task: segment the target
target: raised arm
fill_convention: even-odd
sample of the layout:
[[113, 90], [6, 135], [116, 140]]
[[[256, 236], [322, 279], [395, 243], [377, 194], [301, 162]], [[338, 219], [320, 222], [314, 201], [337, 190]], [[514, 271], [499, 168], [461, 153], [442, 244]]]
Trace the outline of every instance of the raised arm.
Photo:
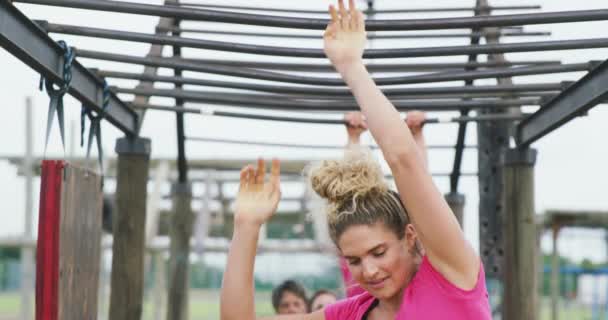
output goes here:
[[[230, 320], [255, 319], [254, 296], [254, 280], [253, 276], [255, 255], [257, 250], [257, 242], [261, 226], [275, 213], [280, 199], [280, 165], [278, 160], [272, 160], [271, 175], [269, 181], [265, 181], [265, 162], [260, 158], [257, 168], [248, 165], [241, 171], [239, 192], [236, 200], [233, 238], [230, 247], [221, 291], [220, 308], [221, 320]], [[277, 316], [265, 318], [272, 320], [325, 320], [322, 311], [313, 314], [303, 315]]]
[[426, 169], [425, 161], [410, 130], [403, 123], [397, 110], [376, 85], [366, 69], [362, 59], [366, 38], [363, 14], [355, 9], [354, 0], [349, 1], [351, 12], [346, 9], [342, 0], [339, 0], [339, 12], [332, 6], [330, 10], [332, 19], [325, 33], [324, 47], [326, 54], [351, 90], [366, 118], [367, 124], [372, 134], [379, 145], [392, 171], [402, 200], [412, 220], [432, 265], [447, 279], [454, 284], [464, 289], [470, 289], [476, 285], [480, 261], [470, 244], [466, 240], [455, 217]]

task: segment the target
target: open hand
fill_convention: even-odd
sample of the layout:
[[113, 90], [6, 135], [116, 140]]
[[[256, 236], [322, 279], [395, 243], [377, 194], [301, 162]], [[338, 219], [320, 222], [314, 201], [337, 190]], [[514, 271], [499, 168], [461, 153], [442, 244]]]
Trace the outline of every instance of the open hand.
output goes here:
[[269, 181], [265, 181], [265, 160], [259, 159], [256, 169], [251, 165], [246, 166], [241, 170], [239, 191], [237, 196], [235, 208], [235, 222], [242, 223], [261, 225], [267, 221], [276, 211], [281, 196], [280, 185], [280, 163], [278, 159], [273, 159]]
[[324, 35], [324, 51], [336, 69], [340, 72], [353, 63], [362, 63], [362, 57], [366, 41], [365, 24], [365, 20], [363, 14], [355, 8], [355, 0], [349, 0], [349, 11], [344, 7], [344, 0], [338, 0], [339, 11], [331, 4], [329, 10], [331, 16], [331, 20], [326, 29]]

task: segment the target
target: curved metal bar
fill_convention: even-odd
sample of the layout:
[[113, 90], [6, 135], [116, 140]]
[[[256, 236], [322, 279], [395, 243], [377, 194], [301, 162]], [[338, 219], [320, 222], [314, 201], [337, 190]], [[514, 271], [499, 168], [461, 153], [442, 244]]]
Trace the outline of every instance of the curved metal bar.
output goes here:
[[[302, 10], [262, 7], [231, 6], [194, 3], [186, 2], [178, 4], [183, 7], [198, 7], [211, 9], [228, 10], [261, 11], [268, 12], [287, 13], [310, 14], [327, 14], [327, 10]], [[465, 12], [479, 10], [479, 8], [471, 7], [447, 7], [445, 8], [420, 8], [398, 9], [372, 10], [374, 15], [379, 14], [412, 13], [424, 13], [447, 12]], [[484, 9], [493, 11], [504, 10], [530, 10], [541, 9], [541, 5], [530, 5], [528, 6], [486, 6], [481, 8]], [[363, 14], [369, 14], [371, 10], [363, 10]]]
[[[294, 117], [274, 116], [254, 114], [250, 114], [222, 111], [212, 111], [209, 115], [215, 116], [241, 118], [250, 119], [265, 120], [289, 122], [324, 124], [335, 124], [344, 125], [347, 123], [342, 119], [322, 119], [310, 118]], [[466, 122], [497, 121], [521, 121], [530, 115], [496, 114], [493, 115], [463, 116], [457, 117], [427, 118], [424, 123], [429, 124], [461, 123]]]
[[[83, 0], [12, 0], [16, 2], [60, 6], [83, 9], [107, 11], [115, 13], [125, 13], [178, 18], [184, 20], [230, 23], [275, 27], [324, 30], [328, 23], [328, 19], [314, 19], [228, 12], [136, 3], [117, 1]], [[468, 17], [429, 19], [391, 20], [374, 20], [366, 22], [366, 30], [371, 31], [396, 31], [419, 30], [448, 29], [464, 29], [490, 27], [519, 26], [524, 25], [562, 23], [604, 20], [608, 19], [608, 10], [582, 10], [580, 11], [550, 12], [527, 14], [500, 15], [487, 17]]]
[[[344, 86], [343, 80], [338, 78], [325, 78], [293, 75], [269, 71], [221, 66], [213, 66], [196, 64], [173, 59], [143, 58], [123, 55], [94, 52], [87, 52], [75, 48], [76, 53], [81, 57], [93, 57], [116, 61], [172, 68], [179, 68], [185, 70], [262, 80], [315, 85]], [[485, 70], [472, 72], [441, 72], [421, 75], [377, 78], [375, 82], [379, 85], [391, 85], [439, 82], [512, 76], [567, 72], [588, 70], [593, 67], [593, 63], [582, 63], [584, 64], [560, 65], [554, 66], [522, 67], [502, 69]]]
[[[342, 150], [346, 147], [343, 145], [324, 145], [302, 144], [294, 144], [278, 143], [258, 141], [244, 140], [237, 140], [214, 138], [202, 137], [198, 137], [190, 136], [185, 139], [192, 141], [217, 143], [240, 144], [255, 145], [277, 147], [309, 148], [310, 149], [331, 149]], [[454, 149], [454, 145], [427, 145], [426, 148], [432, 150], [450, 150]], [[372, 149], [379, 149], [378, 145], [365, 145], [363, 146]], [[463, 148], [471, 149], [475, 149], [477, 147], [472, 145], [468, 145]]]
[[[522, 61], [494, 62], [441, 62], [431, 63], [391, 63], [369, 64], [365, 67], [371, 72], [407, 72], [439, 71], [452, 71], [466, 69], [492, 68], [503, 67], [542, 65], [558, 65], [562, 62], [555, 60], [526, 60]], [[300, 63], [267, 62], [255, 61], [204, 59], [184, 58], [181, 60], [172, 60], [207, 65], [214, 65], [243, 68], [260, 69], [290, 71], [321, 72], [328, 72], [335, 73], [335, 69], [332, 65], [326, 64]], [[95, 52], [83, 50], [84, 57], [88, 57], [89, 52]]]
[[[368, 34], [368, 40], [402, 39], [414, 39], [437, 38], [460, 38], [483, 37], [490, 33], [494, 33], [498, 36], [505, 37], [519, 37], [523, 36], [527, 37], [532, 36], [550, 36], [552, 32], [532, 32], [510, 31], [495, 32], [486, 31], [482, 32], [457, 33], [413, 34]], [[315, 35], [301, 34], [248, 32], [215, 30], [188, 28], [168, 28], [163, 30], [166, 31], [188, 33], [219, 35], [257, 37], [278, 38], [305, 39], [321, 40], [323, 36], [319, 34]]]
[[[283, 101], [305, 101], [311, 103], [315, 103], [322, 104], [327, 103], [344, 102], [355, 103], [354, 96], [333, 96], [298, 94], [265, 94], [253, 93], [199, 90], [189, 92], [194, 92], [211, 97], [226, 95], [244, 100], [249, 99], [275, 99]], [[390, 100], [430, 100], [453, 99], [469, 99], [492, 98], [509, 98], [513, 99], [517, 98], [528, 97], [540, 99], [550, 99], [561, 91], [554, 91], [552, 92], [526, 92], [514, 93], [510, 92], [482, 93], [465, 94], [461, 93], [443, 94], [412, 95], [408, 94], [400, 95], [389, 95]], [[111, 89], [119, 90], [119, 87], [112, 86]]]
[[[202, 49], [245, 53], [252, 54], [291, 57], [320, 58], [325, 60], [326, 56], [322, 49], [293, 48], [236, 43], [159, 35], [94, 28], [39, 22], [40, 26], [49, 32], [137, 42]], [[370, 49], [364, 52], [363, 57], [369, 59], [392, 58], [403, 58], [481, 54], [561, 50], [603, 48], [608, 47], [608, 38], [597, 38], [593, 39], [584, 39], [517, 43], [435, 47], [410, 48]]]
[[[132, 73], [112, 71], [103, 71], [97, 70], [96, 73], [101, 77], [127, 79], [142, 80], [160, 82], [178, 83], [203, 86], [246, 90], [282, 94], [308, 95], [321, 96], [353, 96], [349, 90], [332, 88], [318, 87], [279, 86], [250, 83], [245, 83], [221, 81], [193, 78], [189, 78], [169, 76], [155, 76], [145, 75], [138, 73]], [[498, 85], [462, 87], [458, 86], [446, 87], [391, 88], [383, 89], [383, 93], [388, 96], [425, 95], [431, 95], [435, 96], [448, 95], [502, 94], [511, 95], [516, 95], [522, 93], [535, 93], [539, 95], [553, 94], [567, 87], [568, 83], [535, 83], [537, 84], [506, 85]]]
[[[350, 102], [332, 101], [324, 102], [320, 103], [296, 100], [284, 101], [276, 99], [243, 99], [231, 96], [230, 94], [211, 95], [194, 91], [159, 89], [140, 89], [114, 88], [113, 91], [117, 93], [122, 93], [164, 97], [178, 98], [193, 102], [251, 108], [283, 110], [316, 111], [350, 111], [359, 110], [358, 104]], [[525, 98], [520, 99], [485, 99], [464, 101], [458, 100], [440, 100], [436, 101], [422, 100], [395, 100], [393, 103], [397, 109], [402, 111], [413, 110], [443, 111], [450, 110], [459, 110], [463, 108], [503, 108], [528, 105], [539, 105], [542, 99]]]

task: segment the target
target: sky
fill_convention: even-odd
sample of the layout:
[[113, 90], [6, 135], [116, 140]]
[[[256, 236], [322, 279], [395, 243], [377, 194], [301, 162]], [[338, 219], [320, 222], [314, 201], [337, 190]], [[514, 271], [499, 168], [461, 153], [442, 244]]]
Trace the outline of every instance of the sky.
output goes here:
[[[605, 143], [608, 113], [605, 105], [599, 105], [585, 117], [577, 118], [533, 145], [539, 152], [535, 173], [535, 205], [538, 214], [550, 209], [577, 210], [608, 210], [608, 169], [608, 150]], [[25, 97], [32, 96], [34, 103], [34, 150], [36, 155], [43, 155], [48, 97], [37, 89], [39, 76], [19, 60], [0, 49], [0, 90], [4, 112], [0, 120], [0, 156], [23, 155], [25, 150]], [[186, 119], [186, 135], [190, 136], [285, 143], [342, 145], [346, 139], [345, 130], [339, 126], [284, 123], [188, 115]], [[152, 33], [159, 18], [23, 4], [15, 5], [32, 19], [43, 19], [51, 22], [130, 31]], [[284, 159], [322, 159], [340, 156], [340, 152], [207, 143], [188, 141], [186, 146], [189, 159], [278, 157]], [[0, 160], [0, 237], [20, 235], [24, 226], [25, 188], [23, 178], [17, 175], [17, 168]], [[141, 134], [152, 139], [152, 157], [176, 157], [175, 119], [170, 112], [148, 111]], [[607, 255], [603, 231], [579, 229], [563, 233], [559, 248], [575, 260], [589, 258], [595, 261], [604, 261]], [[608, 21], [528, 26], [526, 31], [551, 31], [553, 35], [542, 39], [551, 40], [605, 37]], [[79, 48], [141, 56], [147, 53], [149, 44], [51, 34], [55, 40], [62, 39]], [[507, 54], [509, 60], [561, 60], [564, 64], [607, 59], [608, 49], [578, 50]], [[468, 239], [477, 247], [478, 223], [477, 213], [478, 187], [476, 178], [462, 177], [459, 189], [466, 197], [464, 230]], [[287, 40], [283, 39], [188, 35], [213, 40], [291, 47], [321, 48], [321, 40]], [[205, 50], [183, 49], [184, 57], [200, 58], [298, 62], [309, 62], [309, 59], [249, 55]], [[71, 97], [66, 99], [67, 155], [83, 156], [86, 149], [69, 147], [78, 141], [80, 104]], [[460, 45], [468, 44], [468, 39], [443, 39], [439, 40], [376, 40], [369, 45], [374, 48], [394, 48]], [[542, 5], [544, 11], [586, 10], [606, 7], [605, 0], [590, 0], [575, 2], [563, 0], [538, 0], [532, 4]], [[425, 132], [429, 144], [455, 144], [457, 125], [430, 125]], [[183, 26], [227, 30], [308, 33], [312, 32], [212, 23], [184, 22]], [[433, 172], [450, 172], [453, 160], [453, 151], [429, 151], [430, 167]], [[515, 77], [514, 83], [552, 82], [579, 79], [583, 72], [554, 75]], [[84, 66], [123, 71], [141, 72], [143, 67], [123, 64], [82, 59]], [[103, 124], [103, 145], [106, 155], [113, 155], [114, 141], [123, 134], [108, 124]], [[64, 153], [55, 122], [46, 156], [61, 157]], [[292, 8], [323, 10], [331, 1], [309, 0], [297, 2]], [[476, 150], [466, 150], [462, 171], [476, 172]], [[394, 59], [405, 62], [454, 61], [465, 62], [466, 56], [454, 57], [405, 59]], [[466, 13], [388, 16], [382, 18], [410, 18], [462, 16]], [[431, 6], [472, 6], [474, 1], [433, 1]], [[377, 9], [403, 7], [401, 0], [377, 0]], [[185, 72], [185, 76], [234, 81], [234, 78]], [[528, 1], [489, 1], [494, 5], [530, 5]], [[255, 5], [285, 7], [285, 1], [257, 1]], [[475, 145], [476, 135], [475, 125], [469, 125], [467, 143]], [[435, 183], [446, 193], [449, 187], [448, 178], [437, 178]], [[511, 37], [502, 42], [541, 41], [539, 38]], [[429, 1], [407, 1], [410, 7], [429, 7]], [[112, 80], [110, 84], [133, 87], [136, 82]], [[227, 5], [251, 5], [250, 1], [222, 1]], [[152, 99], [151, 103], [171, 105], [171, 99]], [[541, 243], [544, 249], [551, 248], [546, 235]], [[492, 79], [475, 82], [481, 84], [495, 84]], [[461, 81], [436, 85], [461, 85]], [[365, 135], [364, 141], [371, 142], [371, 136]], [[169, 70], [161, 70], [160, 74], [170, 74]], [[121, 95], [126, 101], [132, 98], [128, 95]], [[201, 105], [190, 104], [186, 106], [201, 108]], [[157, 0], [138, 2], [161, 3]], [[163, 89], [171, 86], [157, 85]]]

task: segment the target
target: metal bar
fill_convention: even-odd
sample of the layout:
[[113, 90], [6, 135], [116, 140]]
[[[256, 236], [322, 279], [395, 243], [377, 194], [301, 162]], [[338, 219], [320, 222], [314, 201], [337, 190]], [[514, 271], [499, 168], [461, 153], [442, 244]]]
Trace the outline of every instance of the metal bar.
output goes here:
[[[290, 122], [324, 124], [333, 124], [344, 125], [347, 123], [342, 119], [321, 119], [311, 118], [291, 117], [273, 116], [254, 114], [250, 114], [222, 111], [213, 111], [204, 114], [215, 116], [251, 119]], [[482, 115], [473, 117], [465, 116], [457, 117], [427, 118], [424, 123], [430, 124], [457, 123], [491, 121], [520, 121], [526, 118], [524, 116], [502, 115]]]
[[[322, 40], [322, 35], [284, 33], [270, 33], [254, 32], [232, 31], [202, 29], [190, 28], [169, 28], [166, 31], [201, 34], [239, 36], [256, 37], [279, 38], [304, 39], [309, 39]], [[485, 36], [485, 32], [474, 32], [472, 33], [453, 33], [401, 34], [371, 34], [367, 36], [368, 40], [403, 39], [412, 39], [445, 38], [464, 38], [481, 37]], [[509, 31], [502, 31], [499, 36], [511, 36], [515, 37], [530, 36], [550, 36], [552, 32], [531, 32]]]
[[[201, 49], [244, 53], [262, 55], [290, 57], [320, 58], [325, 59], [326, 55], [322, 49], [316, 49], [268, 46], [207, 40], [194, 38], [188, 38], [104, 29], [40, 22], [40, 26], [49, 32], [126, 41], [150, 43]], [[409, 48], [371, 49], [365, 51], [363, 57], [368, 59], [391, 58], [403, 58], [484, 54], [519, 52], [526, 52], [602, 48], [608, 47], [608, 38], [595, 38], [591, 39], [584, 39], [498, 44], [489, 44], [481, 45]]]
[[[45, 77], [56, 83], [63, 83], [63, 51], [60, 46], [35, 24], [8, 2], [2, 1], [0, 5], [0, 45], [17, 58]], [[87, 107], [93, 109], [97, 112], [105, 114], [105, 119], [128, 135], [137, 135], [138, 123], [136, 113], [121, 101], [114, 94], [110, 94], [109, 106], [103, 112], [103, 82], [81, 65], [78, 61], [74, 61], [72, 67], [72, 81], [68, 92]]]
[[[337, 86], [344, 86], [343, 79], [335, 78], [302, 76], [259, 70], [221, 66], [212, 66], [167, 59], [149, 58], [143, 58], [124, 55], [90, 52], [86, 56], [108, 60], [172, 68], [179, 68], [185, 70], [240, 77], [253, 79], [318, 85]], [[492, 78], [502, 76], [517, 76], [590, 70], [593, 64], [582, 63], [584, 64], [555, 65], [508, 68], [477, 71], [473, 72], [441, 72], [419, 75], [375, 78], [377, 85], [390, 85], [439, 82], [472, 79]], [[78, 55], [85, 56], [84, 50], [75, 49]]]
[[[176, 120], [176, 127], [177, 149], [178, 153], [177, 157], [178, 177], [178, 182], [183, 184], [188, 182], [188, 166], [185, 153], [186, 153], [185, 146], [184, 113], [175, 112]], [[176, 45], [172, 49], [174, 58], [181, 58], [181, 47]], [[175, 98], [176, 107], [180, 108], [184, 108], [184, 100], [179, 98]], [[183, 71], [178, 68], [174, 68], [174, 77], [181, 77]], [[182, 90], [183, 85], [175, 82], [174, 86], [176, 90]], [[173, 31], [171, 36], [180, 37], [180, 32]], [[174, 26], [179, 27], [181, 21], [177, 19], [174, 22]], [[177, 0], [174, 4], [178, 4]]]
[[581, 115], [598, 104], [603, 102], [608, 96], [608, 60], [606, 60], [579, 80], [548, 102], [528, 119], [517, 126], [516, 139], [518, 146], [523, 147], [527, 146], [576, 117]]
[[[459, 123], [458, 129], [456, 145], [452, 170], [450, 177], [450, 193], [454, 194], [458, 193], [458, 186], [460, 175], [461, 164], [464, 151], [464, 146], [466, 135], [466, 130], [468, 122]], [[477, 0], [476, 5], [475, 16], [482, 15], [486, 16], [491, 12], [487, 9], [482, 8], [481, 1]], [[478, 45], [480, 41], [480, 36], [471, 37], [470, 45]], [[468, 62], [477, 62], [478, 54], [474, 54], [468, 56]], [[465, 80], [465, 86], [472, 86], [474, 83], [474, 79]], [[470, 110], [466, 109], [460, 110], [461, 116], [467, 116]], [[471, 33], [484, 33], [478, 28], [474, 28]], [[471, 71], [471, 69], [465, 69], [465, 71]]]
[[[354, 97], [350, 96], [330, 96], [308, 95], [263, 94], [253, 93], [231, 92], [222, 91], [196, 90], [197, 93], [206, 95], [212, 97], [226, 95], [244, 100], [249, 99], [275, 99], [283, 101], [305, 101], [310, 103], [343, 102], [355, 103]], [[527, 97], [541, 99], [548, 99], [559, 93], [558, 90], [553, 92], [542, 92], [542, 94], [535, 92], [523, 92], [518, 94], [508, 93], [501, 93], [489, 94], [485, 93], [467, 94], [444, 94], [422, 95], [391, 95], [390, 100], [430, 100], [453, 99], [495, 98], [500, 97], [518, 98]], [[119, 87], [110, 86], [114, 90], [120, 90]]]
[[[82, 0], [12, 0], [15, 2], [50, 5], [92, 10], [98, 10], [116, 13], [125, 13], [178, 18], [184, 20], [229, 23], [300, 29], [309, 29], [324, 30], [328, 23], [328, 19], [313, 19], [227, 12], [208, 10], [144, 4], [118, 1]], [[608, 10], [586, 10], [582, 11], [548, 12], [544, 13], [503, 15], [488, 17], [466, 17], [431, 19], [387, 20], [375, 20], [366, 22], [366, 31], [396, 31], [446, 29], [463, 29], [487, 27], [497, 27], [576, 22], [595, 21], [608, 19]]]
[[[289, 101], [284, 101], [276, 99], [244, 99], [232, 96], [228, 93], [215, 96], [195, 91], [160, 89], [140, 89], [114, 88], [115, 92], [142, 95], [176, 98], [181, 98], [189, 102], [200, 102], [208, 104], [224, 105], [249, 108], [255, 108], [281, 110], [331, 111], [345, 111], [358, 110], [358, 104], [351, 102], [334, 101], [319, 103], [297, 100]], [[541, 100], [537, 99], [524, 98], [522, 99], [485, 99], [465, 101], [455, 100], [441, 100], [437, 101], [421, 100], [398, 100], [392, 101], [399, 110], [411, 110], [413, 109], [435, 111], [458, 110], [465, 108], [487, 108], [491, 109], [525, 105], [539, 105]]]
[[[156, 76], [144, 75], [137, 73], [131, 73], [111, 71], [96, 71], [98, 75], [102, 77], [167, 82], [171, 83], [176, 82], [184, 84], [235, 89], [283, 94], [290, 94], [332, 96], [353, 96], [349, 90], [341, 89], [318, 87], [278, 86], [249, 83], [229, 82], [194, 78], [190, 78], [167, 76]], [[504, 86], [496, 86], [490, 85], [486, 86], [462, 87], [457, 86], [449, 87], [428, 87], [406, 88], [386, 88], [382, 90], [384, 94], [388, 96], [411, 95], [423, 95], [476, 94], [515, 94], [539, 92], [539, 95], [549, 94], [566, 88], [567, 84], [565, 83], [545, 83], [527, 84]]]
[[135, 109], [142, 110], [149, 110], [166, 111], [180, 113], [186, 113], [201, 114], [201, 109], [199, 108], [186, 108], [184, 107], [180, 108], [176, 108], [172, 106], [168, 106], [154, 105], [146, 103], [145, 104], [141, 103], [131, 103], [130, 106]]
[[[202, 7], [210, 9], [231, 10], [260, 11], [268, 12], [310, 14], [327, 14], [327, 10], [309, 10], [287, 9], [278, 8], [260, 7], [231, 6], [197, 3], [180, 3], [181, 6], [190, 7]], [[423, 13], [446, 12], [465, 12], [479, 10], [474, 7], [447, 7], [445, 8], [418, 8], [373, 10], [373, 14], [383, 14], [406, 13]], [[494, 10], [530, 10], [541, 9], [541, 5], [530, 5], [528, 6], [504, 6], [488, 7]], [[371, 10], [363, 10], [363, 14], [369, 14]]]
[[[192, 141], [205, 142], [218, 143], [237, 144], [254, 145], [276, 147], [298, 148], [317, 149], [329, 149], [342, 150], [346, 147], [343, 145], [323, 145], [301, 144], [297, 144], [277, 143], [257, 141], [245, 140], [237, 140], [225, 139], [202, 137], [196, 137], [190, 136], [185, 139]], [[450, 145], [429, 145], [425, 147], [430, 150], [450, 150], [454, 149], [454, 146]], [[365, 147], [372, 149], [379, 149], [378, 145], [365, 145]], [[475, 149], [477, 146], [470, 146], [463, 146], [468, 149]]]
[[[439, 62], [433, 63], [393, 63], [369, 64], [365, 67], [371, 72], [411, 72], [434, 71], [440, 70], [445, 71], [452, 69], [461, 70], [464, 68], [485, 68], [508, 67], [528, 65], [559, 65], [561, 61], [543, 60], [529, 60], [504, 63], [489, 62], [463, 63], [458, 62], [452, 63], [443, 63]], [[326, 64], [298, 63], [283, 63], [271, 62], [249, 61], [226, 60], [210, 59], [202, 59], [184, 58], [177, 61], [209, 65], [217, 65], [242, 68], [265, 69], [291, 71], [322, 72], [329, 72], [334, 73], [335, 69], [332, 65]], [[95, 51], [80, 50], [80, 56], [88, 57], [89, 52], [95, 53]]]
[[[544, 60], [529, 60], [527, 61], [513, 61], [505, 63], [489, 62], [467, 62], [463, 63], [459, 62], [413, 63], [381, 63], [367, 64], [366, 67], [370, 72], [411, 72], [434, 71], [440, 70], [443, 71], [449, 71], [450, 69], [461, 70], [465, 68], [486, 68], [507, 67], [529, 65], [556, 65], [561, 63], [560, 61]], [[201, 64], [222, 65], [236, 67], [243, 67], [257, 69], [266, 69], [290, 71], [321, 72], [329, 72], [334, 73], [335, 69], [332, 65], [328, 64], [296, 63], [265, 62], [255, 61], [238, 61], [232, 60], [200, 59], [187, 58], [183, 61], [194, 62]]]

